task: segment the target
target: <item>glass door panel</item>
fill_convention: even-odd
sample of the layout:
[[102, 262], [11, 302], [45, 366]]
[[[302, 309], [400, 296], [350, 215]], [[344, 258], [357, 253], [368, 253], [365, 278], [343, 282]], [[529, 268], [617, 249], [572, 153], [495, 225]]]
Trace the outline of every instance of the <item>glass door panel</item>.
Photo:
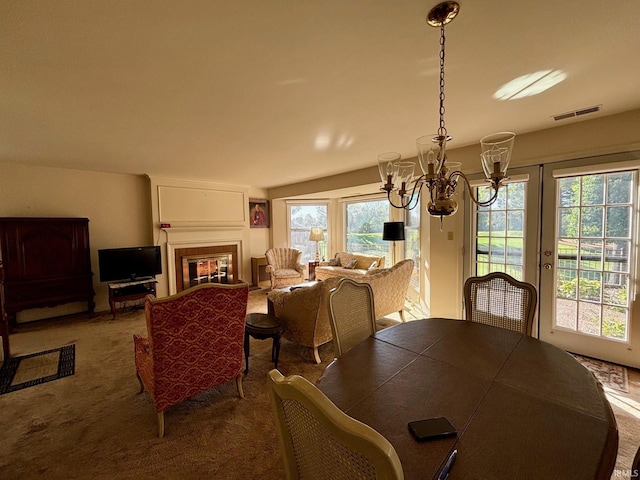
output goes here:
[[628, 295], [630, 252], [632, 221], [632, 188], [635, 182], [635, 172], [588, 175], [558, 179], [557, 183], [559, 203], [558, 210], [557, 266], [558, 264], [555, 326], [590, 335], [626, 340], [628, 336], [629, 310], [630, 305]]
[[[526, 181], [508, 183], [505, 188], [500, 189], [497, 200], [491, 206], [485, 207], [475, 206], [476, 227], [475, 232], [475, 275], [483, 275], [496, 271], [505, 272], [521, 281], [523, 277], [524, 253], [524, 197], [526, 189]], [[487, 187], [475, 188], [482, 199], [485, 195], [481, 192], [488, 191]]]
[[[466, 225], [470, 228], [465, 236], [465, 264], [464, 278], [485, 275], [492, 272], [505, 272], [519, 280], [538, 286], [538, 242], [540, 202], [540, 166], [515, 168], [509, 171], [509, 180], [505, 187], [500, 189], [497, 200], [489, 207], [479, 207], [466, 198]], [[491, 192], [479, 180], [474, 189], [474, 194], [481, 200], [487, 199]], [[534, 323], [533, 333], [537, 336], [537, 324]]]

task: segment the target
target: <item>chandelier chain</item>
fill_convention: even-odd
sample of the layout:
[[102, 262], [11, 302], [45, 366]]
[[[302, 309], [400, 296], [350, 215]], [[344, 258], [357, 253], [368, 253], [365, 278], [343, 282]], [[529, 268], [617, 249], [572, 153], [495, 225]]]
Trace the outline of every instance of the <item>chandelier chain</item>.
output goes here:
[[444, 117], [445, 113], [445, 108], [444, 103], [445, 97], [445, 93], [444, 89], [445, 85], [444, 73], [445, 57], [445, 43], [444, 22], [441, 27], [440, 46], [440, 83], [439, 106], [439, 111], [440, 119], [438, 133], [439, 137], [446, 137], [447, 133]]
[[442, 230], [444, 217], [455, 214], [458, 209], [458, 203], [454, 197], [459, 186], [464, 182], [471, 201], [482, 208], [494, 203], [498, 197], [499, 190], [505, 183], [507, 169], [511, 155], [515, 133], [511, 132], [500, 132], [483, 137], [480, 141], [482, 165], [490, 191], [489, 195], [479, 196], [481, 190], [475, 191], [465, 174], [461, 171], [459, 163], [447, 163], [446, 149], [451, 138], [447, 133], [445, 122], [445, 26], [458, 14], [460, 6], [456, 1], [446, 0], [432, 8], [427, 17], [427, 23], [431, 26], [440, 28], [439, 116], [438, 133], [417, 138], [418, 162], [423, 173], [416, 178], [413, 173], [416, 167], [414, 162], [401, 162], [402, 155], [394, 151], [378, 155], [378, 165], [383, 186], [380, 188], [387, 193], [387, 198], [391, 206], [409, 210], [418, 207], [423, 186], [428, 192], [427, 212], [431, 215], [440, 217]]

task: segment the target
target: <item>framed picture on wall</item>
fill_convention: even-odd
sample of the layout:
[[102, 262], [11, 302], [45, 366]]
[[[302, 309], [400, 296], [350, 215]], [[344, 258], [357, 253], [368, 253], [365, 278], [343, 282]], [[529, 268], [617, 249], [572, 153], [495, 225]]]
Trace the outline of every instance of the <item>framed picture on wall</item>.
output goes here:
[[250, 225], [251, 228], [269, 228], [270, 224], [269, 213], [269, 204], [268, 200], [258, 199], [249, 199], [249, 203]]

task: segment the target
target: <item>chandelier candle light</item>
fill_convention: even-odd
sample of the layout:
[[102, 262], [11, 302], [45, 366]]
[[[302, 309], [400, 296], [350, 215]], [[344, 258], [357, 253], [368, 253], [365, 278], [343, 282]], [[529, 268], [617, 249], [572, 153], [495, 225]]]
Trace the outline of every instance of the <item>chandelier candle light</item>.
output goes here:
[[[456, 213], [458, 205], [453, 197], [460, 178], [466, 183], [472, 201], [480, 206], [490, 206], [497, 198], [499, 189], [504, 183], [506, 172], [511, 156], [515, 135], [511, 132], [500, 132], [483, 137], [480, 141], [482, 166], [492, 191], [488, 198], [481, 200], [474, 195], [468, 179], [460, 170], [461, 164], [447, 161], [446, 146], [451, 139], [446, 130], [444, 116], [445, 111], [444, 100], [445, 25], [454, 19], [460, 8], [457, 2], [448, 1], [438, 4], [428, 13], [427, 24], [441, 29], [440, 42], [440, 68], [439, 127], [437, 133], [420, 137], [416, 141], [418, 160], [422, 175], [414, 179], [415, 161], [402, 161], [400, 153], [388, 152], [378, 155], [378, 163], [381, 179], [383, 183], [382, 190], [386, 191], [389, 202], [394, 208], [412, 209], [417, 206], [421, 188], [425, 186], [431, 195], [426, 209], [430, 215], [442, 218]], [[392, 192], [396, 194], [400, 201], [393, 201]]]

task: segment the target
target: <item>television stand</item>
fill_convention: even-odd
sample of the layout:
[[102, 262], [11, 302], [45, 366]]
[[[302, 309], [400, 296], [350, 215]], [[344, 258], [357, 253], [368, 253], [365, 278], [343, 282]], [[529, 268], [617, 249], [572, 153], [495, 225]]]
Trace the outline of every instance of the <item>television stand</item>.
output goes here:
[[123, 303], [128, 301], [141, 300], [149, 294], [156, 295], [156, 286], [157, 280], [152, 277], [146, 277], [135, 280], [116, 282], [108, 284], [109, 292], [109, 302], [113, 319], [115, 320], [116, 316], [116, 307], [117, 303]]

